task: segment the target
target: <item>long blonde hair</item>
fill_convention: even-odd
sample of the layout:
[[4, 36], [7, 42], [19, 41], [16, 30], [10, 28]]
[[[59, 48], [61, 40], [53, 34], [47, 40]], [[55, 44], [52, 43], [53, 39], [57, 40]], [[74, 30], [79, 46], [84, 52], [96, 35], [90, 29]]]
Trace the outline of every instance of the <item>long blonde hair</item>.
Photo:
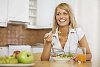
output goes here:
[[69, 27], [70, 27], [74, 29], [77, 27], [77, 26], [74, 15], [73, 15], [70, 5], [66, 3], [62, 3], [58, 5], [55, 9], [55, 11], [54, 18], [52, 31], [54, 34], [58, 25], [56, 20], [56, 16], [57, 8], [59, 8], [63, 9], [69, 13]]

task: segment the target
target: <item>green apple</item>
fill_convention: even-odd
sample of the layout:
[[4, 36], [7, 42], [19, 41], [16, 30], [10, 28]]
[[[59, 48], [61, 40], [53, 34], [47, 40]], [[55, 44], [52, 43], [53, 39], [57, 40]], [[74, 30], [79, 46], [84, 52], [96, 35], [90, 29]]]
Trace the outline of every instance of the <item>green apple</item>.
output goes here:
[[19, 63], [21, 63], [28, 64], [33, 62], [34, 60], [33, 54], [30, 52], [25, 51], [21, 51], [18, 55], [18, 57], [17, 58]]

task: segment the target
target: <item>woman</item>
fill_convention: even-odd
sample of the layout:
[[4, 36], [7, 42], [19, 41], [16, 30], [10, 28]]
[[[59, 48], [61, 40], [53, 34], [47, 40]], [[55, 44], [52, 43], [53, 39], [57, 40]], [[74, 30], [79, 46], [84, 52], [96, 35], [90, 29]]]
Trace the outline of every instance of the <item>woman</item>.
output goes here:
[[[58, 5], [55, 10], [54, 21], [53, 27], [51, 32], [50, 33], [46, 33], [44, 37], [44, 47], [43, 52], [41, 56], [41, 60], [44, 61], [48, 61], [50, 58], [51, 52], [52, 52], [56, 51], [55, 52], [58, 50], [52, 50], [52, 48], [60, 49], [64, 51], [65, 52], [70, 52], [75, 53], [78, 46], [83, 47], [87, 48], [86, 49], [86, 60], [91, 60], [92, 55], [91, 54], [88, 44], [88, 42], [87, 42], [84, 32], [80, 29], [82, 28], [78, 28], [74, 17], [70, 7], [67, 3], [62, 3]], [[75, 57], [74, 60], [77, 61], [77, 57]]]

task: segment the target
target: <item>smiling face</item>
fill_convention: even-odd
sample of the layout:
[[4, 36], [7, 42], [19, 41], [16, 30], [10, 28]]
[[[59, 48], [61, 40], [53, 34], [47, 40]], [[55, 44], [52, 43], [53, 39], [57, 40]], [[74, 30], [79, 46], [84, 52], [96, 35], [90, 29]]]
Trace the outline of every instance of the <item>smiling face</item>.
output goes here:
[[58, 5], [55, 9], [54, 17], [53, 24], [52, 32], [54, 32], [55, 33], [58, 26], [61, 27], [70, 27], [74, 29], [75, 28], [77, 28], [77, 24], [74, 16], [71, 8], [69, 4], [65, 3], [62, 3]]
[[59, 26], [68, 26], [69, 24], [69, 15], [67, 11], [63, 9], [59, 8], [57, 8], [56, 15], [56, 20]]

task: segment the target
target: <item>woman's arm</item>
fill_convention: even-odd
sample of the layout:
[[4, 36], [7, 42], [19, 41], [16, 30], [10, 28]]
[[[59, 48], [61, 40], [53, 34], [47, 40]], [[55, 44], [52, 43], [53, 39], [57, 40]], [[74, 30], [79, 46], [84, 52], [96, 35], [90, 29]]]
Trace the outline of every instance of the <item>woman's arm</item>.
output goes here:
[[53, 34], [51, 33], [47, 33], [44, 37], [44, 48], [41, 56], [41, 60], [44, 61], [49, 61], [50, 57], [51, 47], [52, 38]]
[[79, 42], [79, 46], [82, 47], [86, 47], [86, 60], [91, 60], [92, 56], [88, 43], [86, 37], [85, 36], [85, 34]]
[[41, 60], [44, 61], [49, 61], [51, 48], [51, 44], [49, 42], [48, 44], [44, 43], [44, 48], [41, 56]]

